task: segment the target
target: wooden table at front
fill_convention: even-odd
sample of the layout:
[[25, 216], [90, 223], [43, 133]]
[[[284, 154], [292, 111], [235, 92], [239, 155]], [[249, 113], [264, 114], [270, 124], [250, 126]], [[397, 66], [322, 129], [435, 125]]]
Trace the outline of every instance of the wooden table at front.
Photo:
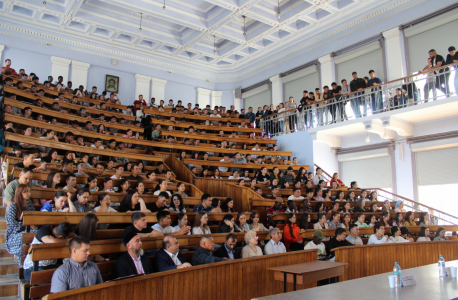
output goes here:
[[338, 282], [338, 276], [344, 275], [344, 267], [348, 263], [343, 263], [327, 261], [315, 261], [311, 262], [271, 268], [267, 269], [274, 271], [274, 280], [284, 281], [284, 292], [287, 293], [287, 282], [293, 282], [294, 290], [296, 292], [296, 284], [303, 284], [312, 282], [316, 282], [320, 280], [336, 277]]

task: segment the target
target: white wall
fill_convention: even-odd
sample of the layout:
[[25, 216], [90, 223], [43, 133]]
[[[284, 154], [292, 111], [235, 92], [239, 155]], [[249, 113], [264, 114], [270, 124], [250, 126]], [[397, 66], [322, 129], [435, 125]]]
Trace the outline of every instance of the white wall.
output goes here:
[[[178, 100], [182, 100], [184, 106], [186, 107], [188, 103], [192, 103], [192, 108], [197, 102], [197, 93], [195, 87], [190, 85], [179, 83], [172, 81], [168, 81], [165, 87], [165, 95], [164, 100], [167, 104], [169, 99], [173, 99], [175, 104], [176, 104]], [[159, 104], [159, 99], [156, 98], [156, 103]], [[154, 97], [154, 95], [151, 96]]]
[[329, 174], [331, 175], [335, 172], [339, 172], [339, 165], [337, 159], [337, 155], [332, 152], [332, 148], [327, 144], [323, 142], [319, 141], [313, 141], [313, 155], [314, 163], [316, 164]]
[[319, 88], [319, 73], [315, 71], [315, 73], [305, 76], [284, 84], [284, 102], [288, 102], [290, 96], [294, 97], [295, 103], [299, 103], [299, 102], [302, 97], [303, 91], [306, 90], [309, 92], [315, 92], [315, 88]]
[[412, 161], [411, 154], [410, 145], [404, 142], [396, 143], [395, 148], [394, 154], [395, 162], [396, 180], [397, 194], [406, 198], [416, 200], [414, 196], [414, 190], [416, 187], [413, 178], [412, 164], [416, 162]]
[[[120, 98], [122, 104], [127, 105], [131, 105], [138, 97], [138, 95], [134, 95], [136, 83], [135, 74], [113, 69], [108, 69], [103, 67], [91, 65], [88, 70], [87, 87], [84, 87], [89, 91], [93, 86], [97, 86], [99, 94], [103, 92], [105, 88], [105, 79], [107, 74], [119, 77], [119, 90], [118, 94]], [[147, 101], [150, 99], [146, 99]]]
[[313, 170], [314, 155], [314, 150], [312, 137], [308, 132], [304, 131], [299, 131], [297, 132], [276, 137], [277, 142], [278, 146], [278, 150], [283, 151], [292, 151], [293, 153], [292, 157], [297, 157], [300, 164], [305, 165], [309, 165], [311, 170]]

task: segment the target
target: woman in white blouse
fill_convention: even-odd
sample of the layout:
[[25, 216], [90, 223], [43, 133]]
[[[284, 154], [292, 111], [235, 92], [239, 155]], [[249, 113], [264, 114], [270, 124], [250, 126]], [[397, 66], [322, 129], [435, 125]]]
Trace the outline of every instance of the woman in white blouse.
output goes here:
[[171, 197], [171, 193], [168, 191], [167, 190], [167, 181], [165, 180], [160, 180], [156, 188], [158, 188], [159, 189], [155, 191], [153, 195], [158, 195], [162, 192], [167, 192]]
[[432, 240], [428, 237], [430, 233], [429, 227], [423, 226], [420, 230], [418, 240], [417, 238], [417, 242], [430, 241]]
[[194, 225], [192, 229], [192, 234], [198, 235], [199, 234], [211, 234], [210, 228], [209, 228], [207, 224], [208, 222], [208, 214], [205, 212], [201, 211], [199, 212], [198, 212], [195, 218]]
[[257, 247], [258, 242], [258, 238], [255, 231], [248, 231], [245, 235], [244, 239], [246, 244], [247, 245], [243, 247], [241, 254], [242, 258], [255, 257], [264, 255], [263, 254], [261, 249], [258, 245]]
[[117, 213], [117, 212], [114, 208], [110, 207], [111, 202], [110, 197], [111, 196], [107, 193], [102, 193], [98, 195], [98, 199], [93, 210], [94, 212], [99, 213], [113, 212]]
[[171, 202], [170, 209], [176, 212], [179, 212], [186, 213], [186, 209], [183, 204], [183, 200], [181, 196], [181, 195], [177, 194], [173, 194], [172, 197]]
[[[188, 224], [188, 219], [186, 214], [184, 213], [179, 212], [177, 215], [178, 224], [175, 227], [174, 225], [174, 229], [177, 231], [180, 231], [183, 226], [187, 226]], [[191, 231], [190, 230], [187, 234], [187, 235], [191, 235]]]

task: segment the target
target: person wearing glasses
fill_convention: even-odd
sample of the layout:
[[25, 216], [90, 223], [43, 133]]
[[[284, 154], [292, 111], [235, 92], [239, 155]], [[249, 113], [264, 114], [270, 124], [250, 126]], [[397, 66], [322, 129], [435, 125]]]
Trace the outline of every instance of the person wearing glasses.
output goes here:
[[247, 245], [242, 248], [242, 250], [241, 254], [242, 258], [255, 257], [264, 255], [263, 254], [261, 249], [258, 245], [257, 247], [258, 242], [258, 238], [255, 231], [248, 231], [245, 235], [244, 239], [246, 244]]

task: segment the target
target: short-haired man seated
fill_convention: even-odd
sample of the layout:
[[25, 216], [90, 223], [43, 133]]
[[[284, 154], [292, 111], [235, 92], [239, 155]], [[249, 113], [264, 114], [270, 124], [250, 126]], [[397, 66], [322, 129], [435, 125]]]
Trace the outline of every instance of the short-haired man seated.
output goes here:
[[282, 236], [280, 229], [275, 227], [275, 228], [270, 229], [269, 233], [271, 238], [264, 248], [264, 255], [283, 253], [287, 252], [286, 251], [286, 246], [281, 242]]
[[380, 224], [375, 224], [373, 228], [374, 228], [374, 234], [371, 235], [368, 241], [368, 245], [373, 244], [381, 244], [386, 243], [388, 239], [388, 235], [385, 235], [385, 233], [384, 226], [383, 226]]
[[150, 260], [143, 250], [142, 245], [141, 239], [139, 235], [133, 232], [130, 232], [122, 237], [122, 242], [127, 249], [127, 252], [125, 253], [117, 259], [114, 266], [115, 270], [116, 277], [124, 277], [132, 275], [136, 275], [153, 273], [153, 267]]
[[313, 234], [313, 240], [306, 244], [304, 248], [304, 250], [314, 249], [318, 249], [318, 260], [322, 260], [330, 258], [327, 256], [326, 248], [323, 242], [321, 241], [325, 238], [321, 230], [315, 230]]
[[353, 246], [353, 244], [352, 244], [346, 240], [346, 230], [343, 228], [337, 228], [335, 231], [335, 237], [331, 238], [327, 244], [326, 247], [326, 251], [332, 261], [334, 259], [335, 255], [334, 251], [330, 251], [333, 249], [340, 247], [349, 246]]
[[69, 243], [70, 259], [57, 269], [53, 274], [51, 282], [51, 293], [55, 293], [91, 286], [97, 284], [104, 283], [98, 267], [95, 263], [87, 260], [87, 259], [90, 254], [90, 240], [84, 237], [78, 236], [71, 239]]
[[140, 238], [155, 237], [162, 237], [163, 233], [160, 232], [147, 227], [146, 215], [142, 212], [134, 212], [131, 217], [131, 221], [133, 225], [129, 226], [125, 228], [123, 233], [123, 237], [131, 233], [139, 234]]
[[359, 235], [359, 228], [357, 224], [351, 224], [349, 227], [350, 235], [347, 236], [346, 239], [349, 242], [354, 245], [363, 245], [363, 242]]
[[37, 167], [33, 164], [34, 160], [35, 157], [33, 152], [31, 151], [26, 151], [22, 153], [22, 155], [23, 161], [15, 164], [14, 165], [13, 167], [22, 168], [28, 168], [32, 170], [36, 168]]
[[231, 233], [226, 236], [226, 242], [219, 248], [215, 251], [214, 256], [222, 258], [226, 258], [230, 260], [238, 259], [240, 258], [240, 254], [236, 247], [237, 241], [237, 237], [235, 234]]
[[163, 248], [159, 250], [156, 254], [154, 258], [154, 267], [155, 271], [159, 272], [190, 267], [191, 267], [191, 264], [187, 263], [182, 255], [179, 251], [179, 244], [175, 236], [165, 236], [162, 244]]
[[201, 238], [199, 246], [195, 250], [190, 263], [194, 266], [212, 263], [219, 262], [226, 260], [229, 258], [222, 258], [214, 256], [212, 251], [213, 251], [215, 245], [214, 240], [212, 236], [207, 234], [203, 234]]
[[171, 222], [171, 216], [170, 218], [171, 213], [168, 211], [163, 211], [158, 211], [156, 215], [158, 223], [154, 224], [151, 229], [164, 233], [162, 234], [170, 233], [173, 235], [186, 235], [191, 230], [190, 226], [185, 226], [181, 227], [180, 231], [177, 231], [174, 227], [170, 226]]
[[[62, 243], [67, 242], [76, 235], [73, 232], [73, 228], [68, 222], [64, 222], [60, 224], [55, 226], [42, 226], [35, 235], [31, 245], [38, 244]], [[30, 281], [32, 270], [33, 272], [33, 262], [31, 259], [31, 254], [27, 254], [23, 267], [24, 278], [28, 281]], [[45, 260], [39, 261], [39, 265], [38, 270], [44, 270], [48, 269], [55, 268], [57, 263], [57, 259], [53, 260]]]

